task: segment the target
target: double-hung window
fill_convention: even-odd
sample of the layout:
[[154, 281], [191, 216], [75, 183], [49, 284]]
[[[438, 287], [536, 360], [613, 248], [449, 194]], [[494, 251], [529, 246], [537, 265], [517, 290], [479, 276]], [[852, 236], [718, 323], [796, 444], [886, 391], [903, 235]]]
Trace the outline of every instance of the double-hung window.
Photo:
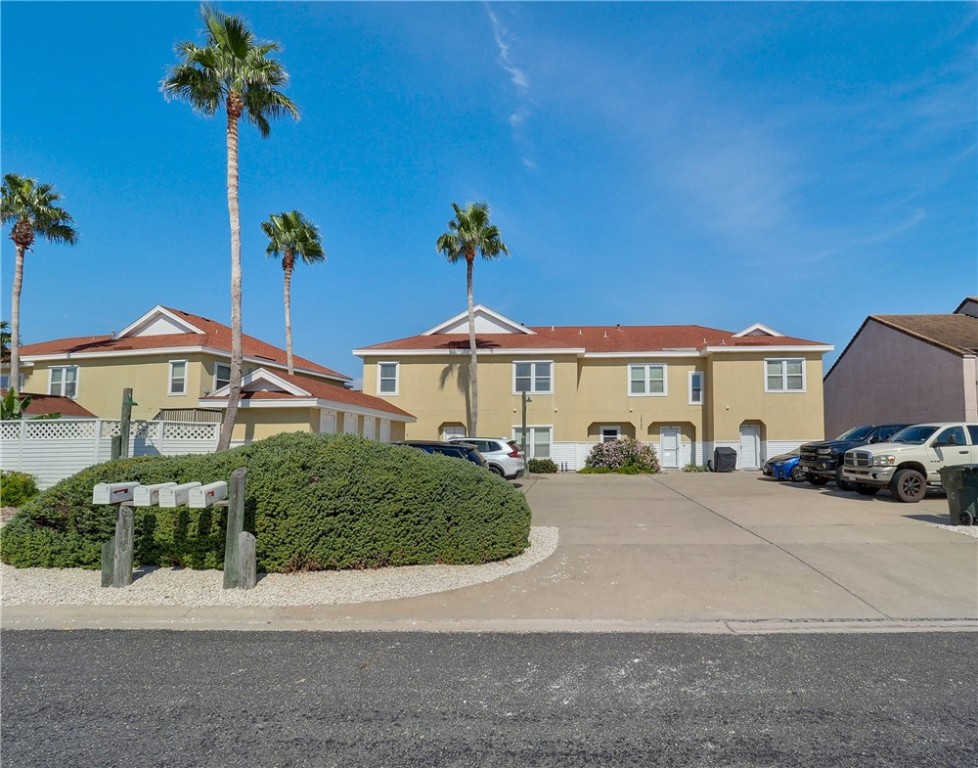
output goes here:
[[519, 394], [523, 392], [530, 394], [553, 394], [552, 369], [552, 363], [548, 361], [521, 361], [514, 363], [514, 393]]
[[[552, 429], [548, 426], [527, 426], [527, 459], [536, 458], [551, 458], [551, 441]], [[514, 427], [513, 436], [518, 446], [522, 447], [522, 443], [523, 435], [521, 427]]]
[[181, 395], [186, 393], [186, 386], [187, 362], [183, 360], [176, 360], [169, 363], [169, 375], [168, 394], [173, 395]]
[[692, 405], [699, 405], [703, 403], [703, 373], [699, 371], [691, 371], [689, 375], [689, 403]]
[[765, 363], [766, 371], [765, 392], [805, 392], [805, 372], [804, 359], [766, 359]]
[[378, 393], [381, 395], [398, 395], [398, 373], [399, 365], [395, 362], [382, 362], [378, 364]]
[[230, 381], [230, 366], [222, 363], [216, 363], [214, 370], [214, 390], [217, 390], [229, 385]]
[[628, 366], [629, 374], [629, 396], [667, 396], [666, 364], [633, 364]]
[[73, 398], [77, 397], [78, 370], [77, 366], [61, 366], [57, 367], [52, 367], [49, 372], [49, 394]]

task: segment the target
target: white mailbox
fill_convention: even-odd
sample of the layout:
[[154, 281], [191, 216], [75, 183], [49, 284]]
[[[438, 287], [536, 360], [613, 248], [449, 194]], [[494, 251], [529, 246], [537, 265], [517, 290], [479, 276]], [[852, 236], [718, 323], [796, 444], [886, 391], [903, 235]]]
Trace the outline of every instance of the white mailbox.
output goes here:
[[159, 502], [160, 491], [166, 488], [174, 487], [178, 484], [174, 482], [161, 483], [148, 485], [139, 485], [135, 490], [133, 496], [133, 505], [138, 507], [151, 506], [157, 506]]
[[94, 486], [93, 491], [92, 504], [114, 504], [133, 500], [133, 491], [140, 484], [137, 482], [121, 482], [119, 483], [99, 483]]
[[189, 503], [190, 493], [192, 489], [199, 487], [201, 483], [196, 481], [177, 485], [161, 489], [159, 493], [159, 507], [170, 508], [187, 505]]
[[189, 497], [189, 506], [192, 508], [206, 508], [223, 499], [227, 496], [227, 483], [223, 481], [217, 481], [191, 489]]

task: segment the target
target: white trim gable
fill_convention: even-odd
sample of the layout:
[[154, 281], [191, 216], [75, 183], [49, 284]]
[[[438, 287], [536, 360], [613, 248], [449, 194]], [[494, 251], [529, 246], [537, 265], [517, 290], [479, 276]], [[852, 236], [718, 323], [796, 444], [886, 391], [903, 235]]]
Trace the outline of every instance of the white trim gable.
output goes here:
[[[242, 377], [241, 392], [257, 392], [261, 391], [278, 392], [294, 396], [311, 397], [311, 393], [283, 379], [264, 368], [260, 368]], [[208, 398], [228, 397], [231, 385], [227, 385], [211, 393]]]
[[[516, 322], [480, 304], [473, 308], [475, 319], [475, 329], [477, 334], [516, 334], [535, 335], [535, 332]], [[419, 335], [425, 336], [432, 335], [468, 334], [468, 314], [467, 310], [458, 314]]]
[[114, 335], [115, 340], [126, 337], [142, 337], [193, 333], [203, 335], [204, 331], [198, 328], [159, 304], [128, 326]]
[[766, 336], [781, 337], [785, 335], [771, 328], [760, 323], [754, 323], [754, 324], [737, 333], [732, 334], [733, 337], [738, 338], [748, 336]]

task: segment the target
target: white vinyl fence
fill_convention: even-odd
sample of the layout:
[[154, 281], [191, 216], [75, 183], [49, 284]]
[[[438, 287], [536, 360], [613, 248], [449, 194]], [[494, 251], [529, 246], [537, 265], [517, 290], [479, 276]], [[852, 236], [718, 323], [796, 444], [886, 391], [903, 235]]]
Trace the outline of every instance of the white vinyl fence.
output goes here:
[[[48, 420], [12, 420], [0, 422], [0, 469], [22, 471], [35, 476], [39, 488], [45, 489], [87, 467], [109, 460], [111, 456], [111, 438], [120, 434], [120, 421], [96, 419], [62, 419]], [[129, 456], [200, 454], [213, 452], [217, 447], [220, 425], [213, 423], [146, 421], [132, 421], [130, 428]]]

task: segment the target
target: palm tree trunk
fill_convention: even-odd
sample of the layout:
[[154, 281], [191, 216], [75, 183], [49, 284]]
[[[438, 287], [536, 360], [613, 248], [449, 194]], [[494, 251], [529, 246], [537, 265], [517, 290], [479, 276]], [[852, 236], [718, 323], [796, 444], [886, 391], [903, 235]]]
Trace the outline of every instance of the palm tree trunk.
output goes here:
[[477, 367], [477, 349], [473, 300], [473, 286], [474, 254], [466, 254], [467, 280], [467, 303], [470, 352], [470, 384], [471, 396], [467, 418], [468, 436], [477, 436], [478, 396]]
[[223, 451], [229, 448], [238, 408], [241, 388], [242, 370], [241, 265], [240, 217], [238, 197], [238, 118], [232, 100], [235, 94], [228, 95], [227, 148], [227, 185], [228, 203], [231, 237], [231, 358], [228, 405], [216, 451]]
[[292, 335], [290, 303], [292, 267], [289, 256], [287, 252], [284, 262], [284, 301], [285, 323], [287, 355], [287, 368], [289, 376], [294, 374], [292, 343]]
[[20, 304], [22, 285], [24, 260], [26, 247], [18, 244], [16, 252], [15, 269], [12, 287], [10, 327], [11, 331], [10, 346], [10, 367], [8, 383], [8, 388], [18, 390], [19, 395], [19, 358], [20, 336]]

